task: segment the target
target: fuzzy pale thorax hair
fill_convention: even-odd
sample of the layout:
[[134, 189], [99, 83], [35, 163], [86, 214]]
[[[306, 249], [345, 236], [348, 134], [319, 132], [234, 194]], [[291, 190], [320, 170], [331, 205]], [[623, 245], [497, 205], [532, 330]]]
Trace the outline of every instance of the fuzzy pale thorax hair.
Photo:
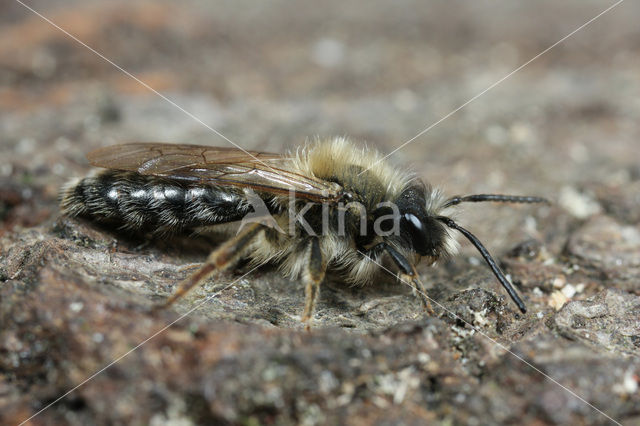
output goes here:
[[308, 143], [304, 148], [297, 150], [293, 156], [296, 167], [305, 173], [320, 178], [327, 178], [331, 176], [346, 174], [346, 170], [341, 170], [341, 168], [356, 166], [360, 167], [364, 170], [368, 170], [382, 182], [386, 184], [386, 198], [395, 198], [400, 192], [415, 176], [411, 173], [405, 172], [390, 166], [379, 152], [364, 145], [359, 147], [345, 137], [337, 137], [332, 139], [318, 140]]

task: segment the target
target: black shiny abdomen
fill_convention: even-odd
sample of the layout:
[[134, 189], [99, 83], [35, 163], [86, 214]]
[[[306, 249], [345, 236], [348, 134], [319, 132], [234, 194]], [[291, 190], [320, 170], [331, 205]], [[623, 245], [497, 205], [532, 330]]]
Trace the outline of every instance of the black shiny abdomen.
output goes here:
[[243, 192], [232, 188], [182, 182], [134, 173], [109, 170], [97, 175], [80, 180], [74, 188], [69, 188], [63, 195], [62, 205], [71, 214], [86, 216], [96, 220], [118, 224], [124, 228], [161, 233], [178, 231], [240, 220], [249, 212]]

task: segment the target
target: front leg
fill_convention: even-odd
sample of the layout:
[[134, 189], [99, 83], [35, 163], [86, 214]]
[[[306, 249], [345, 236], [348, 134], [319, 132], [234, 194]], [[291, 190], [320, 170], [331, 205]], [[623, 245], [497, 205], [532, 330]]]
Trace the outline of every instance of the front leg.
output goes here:
[[406, 282], [409, 280], [415, 292], [418, 296], [424, 308], [431, 317], [437, 315], [433, 308], [427, 295], [423, 284], [420, 280], [420, 278], [417, 272], [412, 265], [412, 273], [399, 277]]
[[432, 307], [429, 300], [424, 287], [414, 266], [401, 253], [385, 242], [382, 242], [373, 247], [369, 252], [379, 253], [383, 251], [388, 253], [400, 271], [399, 275], [399, 279], [405, 283], [410, 284], [419, 298], [424, 308], [429, 315], [435, 315], [435, 312]]
[[309, 329], [313, 313], [319, 292], [320, 285], [324, 278], [326, 270], [326, 262], [323, 255], [318, 238], [312, 238], [307, 245], [307, 262], [303, 277], [305, 284], [305, 306], [302, 318], [302, 321], [306, 324], [306, 328]]

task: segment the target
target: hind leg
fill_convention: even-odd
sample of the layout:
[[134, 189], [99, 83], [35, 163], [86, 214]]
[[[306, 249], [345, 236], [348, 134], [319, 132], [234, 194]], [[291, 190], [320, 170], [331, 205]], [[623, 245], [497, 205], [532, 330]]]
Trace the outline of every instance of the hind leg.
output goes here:
[[167, 307], [183, 296], [190, 290], [201, 283], [212, 274], [217, 271], [223, 271], [233, 265], [238, 258], [253, 240], [257, 234], [264, 229], [261, 225], [256, 223], [245, 227], [234, 237], [224, 243], [211, 253], [203, 265], [194, 273], [180, 284], [178, 288], [173, 295], [169, 297], [161, 307]]

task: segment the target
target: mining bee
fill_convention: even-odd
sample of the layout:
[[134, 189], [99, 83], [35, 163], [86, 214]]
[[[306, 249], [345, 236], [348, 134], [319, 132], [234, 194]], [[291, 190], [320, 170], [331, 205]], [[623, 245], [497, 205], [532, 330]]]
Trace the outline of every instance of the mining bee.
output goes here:
[[176, 144], [132, 143], [98, 149], [88, 154], [88, 160], [94, 166], [106, 169], [68, 183], [61, 191], [62, 213], [72, 216], [85, 216], [98, 221], [114, 224], [124, 229], [161, 235], [180, 233], [232, 222], [241, 222], [240, 231], [214, 250], [198, 270], [181, 283], [165, 305], [169, 305], [215, 272], [227, 269], [244, 256], [255, 264], [275, 260], [284, 274], [294, 279], [301, 278], [305, 286], [305, 302], [302, 321], [309, 324], [327, 268], [338, 270], [348, 283], [363, 284], [371, 280], [385, 256], [395, 264], [399, 278], [412, 285], [426, 309], [431, 309], [415, 266], [424, 257], [430, 264], [457, 251], [457, 244], [451, 234], [452, 230], [460, 232], [475, 246], [495, 276], [521, 311], [526, 312], [525, 305], [483, 244], [470, 232], [451, 219], [447, 212], [462, 202], [481, 202], [538, 203], [547, 201], [539, 197], [484, 194], [444, 198], [441, 193], [407, 172], [391, 167], [376, 150], [356, 146], [345, 137], [313, 142], [294, 152], [284, 155], [238, 149]]

